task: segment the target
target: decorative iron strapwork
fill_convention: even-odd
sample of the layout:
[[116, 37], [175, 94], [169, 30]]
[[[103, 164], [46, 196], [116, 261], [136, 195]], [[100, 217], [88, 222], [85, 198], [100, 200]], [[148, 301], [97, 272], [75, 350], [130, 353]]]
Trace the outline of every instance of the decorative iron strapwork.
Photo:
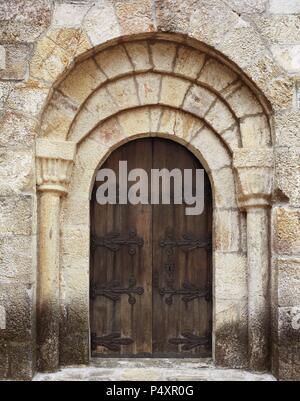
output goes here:
[[93, 351], [97, 350], [97, 346], [102, 346], [112, 351], [116, 352], [121, 351], [121, 346], [126, 346], [131, 345], [134, 341], [130, 338], [123, 338], [121, 337], [121, 333], [117, 332], [112, 333], [105, 336], [99, 337], [94, 333], [91, 334], [91, 346]]
[[115, 302], [121, 301], [121, 295], [125, 294], [128, 295], [128, 303], [132, 305], [136, 304], [136, 298], [132, 295], [141, 295], [144, 293], [144, 289], [141, 287], [136, 287], [137, 281], [133, 276], [132, 278], [130, 278], [128, 287], [122, 287], [118, 281], [113, 281], [102, 286], [98, 287], [94, 284], [91, 288], [91, 298], [94, 299], [98, 296], [103, 296]]
[[168, 340], [170, 344], [178, 345], [182, 345], [181, 349], [184, 351], [189, 351], [197, 347], [204, 346], [208, 347], [209, 345], [210, 347], [210, 339], [207, 337], [200, 337], [190, 332], [186, 331], [182, 333], [181, 332], [181, 337], [176, 338], [172, 338]]
[[170, 255], [174, 253], [175, 248], [180, 248], [186, 251], [191, 251], [198, 248], [205, 248], [209, 250], [211, 247], [211, 243], [210, 239], [205, 240], [196, 238], [190, 233], [186, 233], [182, 234], [182, 238], [176, 239], [171, 230], [167, 230], [166, 237], [160, 240], [160, 246], [166, 249], [168, 254]]
[[97, 237], [96, 235], [92, 235], [92, 246], [95, 250], [98, 247], [104, 247], [114, 252], [118, 251], [124, 246], [128, 247], [128, 254], [132, 255], [136, 254], [137, 248], [143, 247], [144, 243], [143, 238], [137, 236], [136, 230], [130, 230], [128, 234], [123, 234], [115, 232], [110, 233], [102, 237]]
[[182, 288], [177, 289], [171, 288], [173, 287], [167, 288], [161, 288], [159, 291], [160, 295], [164, 296], [167, 295], [165, 299], [166, 304], [168, 305], [172, 305], [173, 303], [173, 297], [178, 295], [182, 295], [182, 301], [186, 303], [187, 304], [192, 301], [196, 299], [205, 298], [208, 303], [211, 299], [211, 293], [209, 289], [208, 288], [202, 289], [198, 288], [194, 285], [187, 281], [183, 284]]

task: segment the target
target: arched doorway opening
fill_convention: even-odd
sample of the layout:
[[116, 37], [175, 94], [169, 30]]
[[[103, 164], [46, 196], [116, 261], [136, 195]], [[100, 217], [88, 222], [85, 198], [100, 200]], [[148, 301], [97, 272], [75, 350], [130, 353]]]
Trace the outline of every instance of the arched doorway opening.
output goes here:
[[[192, 195], [196, 194], [196, 170], [204, 171], [198, 159], [187, 149], [181, 145], [168, 139], [156, 138], [144, 138], [134, 140], [116, 149], [105, 162], [100, 170], [109, 169], [115, 173], [116, 181], [116, 204], [100, 204], [97, 194], [104, 181], [96, 181], [94, 187], [91, 200], [91, 236], [90, 279], [91, 283], [90, 300], [91, 347], [93, 356], [138, 357], [148, 356], [163, 357], [208, 357], [212, 355], [212, 199], [211, 188], [208, 176], [205, 171], [203, 180], [204, 208], [201, 214], [187, 215], [188, 204], [185, 191], [192, 189]], [[141, 198], [141, 203], [134, 204], [124, 201], [124, 180], [132, 174], [136, 177], [136, 183], [141, 180], [141, 169], [148, 178], [148, 185], [139, 187], [138, 194]], [[159, 187], [155, 186], [153, 171], [163, 172], [163, 168], [181, 180], [183, 200], [178, 198], [179, 194], [173, 177], [169, 182], [161, 180]], [[192, 185], [189, 189], [185, 180], [187, 171], [191, 171]], [[170, 203], [165, 197], [168, 182], [170, 183]], [[126, 183], [125, 189], [134, 190], [134, 182]], [[126, 162], [126, 172], [121, 171], [120, 162]], [[160, 191], [159, 198], [154, 196]]]

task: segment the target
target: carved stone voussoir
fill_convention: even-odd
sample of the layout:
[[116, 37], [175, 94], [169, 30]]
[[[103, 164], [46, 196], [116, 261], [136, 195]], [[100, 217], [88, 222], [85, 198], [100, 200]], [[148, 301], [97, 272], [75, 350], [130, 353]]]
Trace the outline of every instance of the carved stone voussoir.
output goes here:
[[233, 164], [236, 180], [236, 187], [239, 207], [243, 210], [245, 210], [251, 207], [268, 207], [270, 204], [270, 199], [273, 187], [274, 173], [274, 166], [273, 151], [270, 149], [239, 149], [234, 152], [233, 159]]
[[37, 183], [39, 191], [58, 192], [59, 194], [63, 194], [67, 193], [67, 187], [70, 181], [71, 174], [76, 151], [76, 144], [72, 142], [56, 141], [42, 139], [38, 139], [36, 145], [36, 155], [37, 177]]

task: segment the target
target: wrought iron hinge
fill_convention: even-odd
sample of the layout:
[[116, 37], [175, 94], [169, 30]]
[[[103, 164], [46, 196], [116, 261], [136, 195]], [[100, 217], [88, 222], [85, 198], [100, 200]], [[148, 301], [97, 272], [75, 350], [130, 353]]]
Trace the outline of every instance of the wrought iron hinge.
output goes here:
[[129, 284], [127, 288], [122, 287], [118, 281], [114, 281], [102, 286], [98, 287], [94, 284], [91, 288], [91, 298], [94, 299], [98, 296], [103, 296], [115, 302], [120, 301], [121, 299], [121, 295], [125, 294], [128, 295], [128, 303], [132, 305], [136, 303], [136, 298], [131, 294], [141, 295], [144, 293], [144, 289], [141, 287], [136, 287], [136, 279], [132, 277], [129, 281]]
[[112, 351], [116, 352], [121, 351], [121, 346], [125, 346], [130, 345], [134, 342], [131, 338], [123, 338], [121, 337], [121, 333], [117, 332], [113, 332], [113, 333], [100, 337], [95, 334], [97, 333], [92, 333], [91, 336], [91, 347], [94, 352], [97, 348], [97, 346], [102, 346]]
[[98, 247], [104, 247], [114, 252], [118, 251], [124, 246], [128, 246], [128, 254], [132, 255], [136, 254], [137, 248], [143, 247], [144, 243], [143, 238], [137, 236], [136, 230], [130, 230], [128, 234], [124, 234], [112, 232], [102, 237], [97, 237], [96, 235], [92, 235], [92, 248], [95, 249]]
[[181, 337], [173, 338], [172, 338], [168, 340], [170, 344], [178, 345], [182, 345], [182, 350], [185, 351], [189, 351], [197, 347], [204, 346], [208, 347], [210, 343], [210, 339], [207, 337], [201, 337], [187, 331], [186, 331], [181, 334]]

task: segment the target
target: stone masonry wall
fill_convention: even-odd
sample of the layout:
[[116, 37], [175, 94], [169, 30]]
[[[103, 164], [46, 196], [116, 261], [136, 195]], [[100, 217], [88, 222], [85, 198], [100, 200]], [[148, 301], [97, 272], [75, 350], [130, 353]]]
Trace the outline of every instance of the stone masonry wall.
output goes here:
[[[38, 135], [37, 128], [43, 107], [53, 85], [47, 77], [60, 78], [65, 70], [69, 68], [76, 55], [109, 40], [124, 36], [155, 32], [180, 33], [201, 41], [219, 51], [238, 65], [267, 97], [273, 110], [273, 136], [276, 165], [275, 187], [271, 214], [272, 330], [273, 373], [280, 379], [300, 379], [300, 0], [67, 0], [0, 0], [0, 378], [30, 379], [35, 372], [36, 334], [37, 221], [37, 205], [35, 167], [35, 140]], [[75, 45], [72, 55], [65, 47], [67, 42]], [[39, 75], [39, 82], [31, 79], [32, 71]], [[41, 48], [40, 44], [45, 37], [49, 37], [47, 45]]]

